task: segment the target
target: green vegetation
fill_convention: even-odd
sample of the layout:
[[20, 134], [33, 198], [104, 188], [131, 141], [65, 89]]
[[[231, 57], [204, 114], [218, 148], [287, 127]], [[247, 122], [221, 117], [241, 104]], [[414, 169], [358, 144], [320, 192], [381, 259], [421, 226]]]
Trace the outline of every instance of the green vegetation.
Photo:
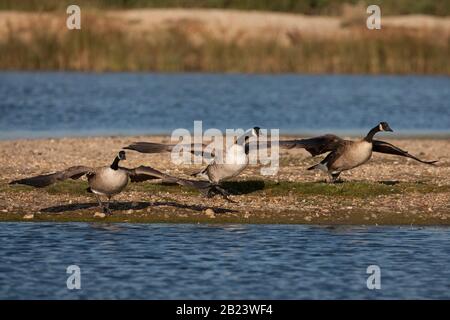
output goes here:
[[449, 41], [436, 40], [428, 34], [417, 35], [401, 30], [384, 30], [382, 34], [362, 29], [354, 38], [336, 39], [303, 39], [300, 34], [291, 34], [291, 46], [282, 46], [271, 41], [258, 40], [248, 41], [243, 46], [233, 42], [229, 43], [202, 35], [205, 40], [198, 44], [189, 40], [189, 29], [180, 25], [164, 31], [131, 37], [124, 31], [99, 25], [94, 16], [84, 15], [82, 31], [60, 33], [49, 31], [45, 28], [30, 28], [30, 37], [24, 39], [11, 29], [4, 41], [0, 41], [0, 69], [5, 70], [115, 71], [191, 72], [189, 71], [217, 72], [276, 73], [280, 72], [321, 73], [410, 74], [450, 74], [449, 53]]
[[289, 193], [303, 196], [314, 195], [320, 195], [334, 197], [338, 196], [356, 198], [361, 198], [374, 197], [382, 195], [386, 195], [412, 193], [429, 193], [450, 192], [450, 186], [439, 186], [420, 183], [406, 183], [384, 182], [379, 183], [363, 182], [354, 182], [350, 181], [341, 183], [333, 184], [322, 182], [282, 182], [278, 183], [272, 182], [266, 182], [264, 190], [267, 195], [272, 196], [281, 196]]
[[[287, 194], [302, 196], [321, 196], [359, 198], [373, 197], [383, 195], [387, 195], [411, 193], [433, 193], [450, 192], [450, 186], [440, 186], [423, 183], [400, 183], [388, 181], [379, 183], [369, 182], [350, 181], [346, 182], [333, 184], [322, 182], [291, 182], [285, 181], [279, 182], [259, 180], [249, 180], [247, 181], [229, 181], [223, 183], [223, 187], [235, 195], [243, 195], [257, 193], [263, 193], [267, 196], [282, 196]], [[194, 189], [186, 187], [181, 187], [177, 185], [164, 185], [145, 182], [130, 184], [124, 192], [129, 191], [156, 193], [180, 194], [180, 193], [196, 195], [200, 193]], [[86, 195], [87, 182], [78, 180], [74, 181], [70, 180], [66, 180], [42, 189], [51, 194], [61, 194]], [[23, 192], [37, 190], [31, 187], [16, 185], [12, 186], [4, 185], [0, 185], [0, 192]]]
[[[29, 187], [17, 185], [9, 186], [5, 181], [0, 183], [0, 198], [13, 199], [24, 201], [23, 206], [13, 206], [0, 210], [0, 221], [27, 221], [124, 223], [240, 223], [301, 224], [335, 225], [344, 224], [366, 225], [370, 224], [387, 225], [448, 225], [450, 221], [450, 211], [445, 207], [430, 209], [430, 204], [425, 203], [412, 209], [404, 208], [399, 204], [399, 195], [408, 195], [414, 198], [428, 198], [426, 194], [436, 194], [436, 198], [447, 197], [450, 192], [450, 185], [439, 186], [427, 183], [399, 182], [392, 181], [378, 182], [368, 182], [352, 181], [335, 184], [329, 184], [322, 182], [297, 182], [262, 180], [232, 181], [223, 184], [232, 193], [238, 204], [224, 205], [224, 200], [215, 201], [206, 203], [197, 191], [176, 185], [164, 185], [145, 183], [130, 184], [124, 192], [126, 200], [119, 200], [111, 202], [112, 216], [100, 217], [93, 214], [101, 212], [94, 197], [89, 197], [85, 190], [87, 186], [86, 182], [77, 180], [61, 182], [39, 190]], [[33, 204], [33, 199], [42, 196], [45, 200], [45, 194], [52, 194], [51, 201], [39, 201]], [[291, 204], [283, 208], [283, 199], [288, 195]], [[380, 202], [380, 206], [364, 206], [366, 202]], [[143, 192], [143, 194], [133, 194], [130, 198], [125, 195], [129, 192]], [[190, 202], [179, 195], [192, 195]], [[265, 205], [266, 201], [272, 205], [270, 212]], [[157, 198], [147, 198], [146, 194], [157, 195]], [[70, 201], [74, 196], [87, 196]], [[388, 196], [383, 199], [373, 199], [377, 196]], [[293, 206], [294, 201], [302, 202]], [[261, 203], [255, 207], [255, 202]], [[278, 209], [274, 210], [274, 204]]]
[[175, 7], [186, 8], [208, 8], [273, 11], [290, 12], [300, 13], [312, 15], [320, 14], [331, 15], [336, 15], [340, 14], [344, 5], [354, 5], [360, 3], [366, 6], [370, 4], [376, 4], [381, 6], [383, 14], [428, 14], [445, 16], [450, 14], [450, 0], [329, 0], [79, 0], [75, 1], [65, 0], [4, 0], [0, 2], [0, 9], [9, 10], [46, 11], [64, 10], [70, 4], [77, 4], [83, 7], [106, 9], [155, 8], [171, 8]]
[[[59, 23], [64, 23], [66, 6], [74, 2], [67, 0], [2, 0], [0, 4], [0, 10], [59, 11], [53, 15], [35, 15], [34, 20], [16, 17], [17, 23], [7, 23], [0, 39], [0, 70], [68, 71], [206, 72], [277, 73], [308, 73], [312, 74], [333, 73], [362, 74], [437, 74], [450, 75], [449, 53], [450, 39], [442, 29], [435, 30], [394, 27], [383, 27], [382, 32], [370, 31], [365, 28], [365, 4], [380, 4], [383, 15], [394, 14], [428, 14], [444, 16], [450, 15], [450, 0], [307, 0], [303, 1], [285, 0], [276, 1], [270, 0], [79, 0], [75, 2], [83, 8], [82, 31], [69, 31], [64, 28], [50, 28], [50, 19], [58, 19]], [[252, 38], [243, 42], [238, 39], [223, 39], [208, 32], [208, 28], [187, 20], [181, 20], [172, 25], [165, 25], [159, 30], [134, 31], [132, 21], [116, 23], [102, 10], [115, 9], [146, 8], [148, 7], [219, 8], [278, 11], [310, 14], [341, 15], [341, 24], [351, 36], [315, 37], [296, 29], [285, 31], [279, 37], [285, 39], [282, 45], [276, 38]]]
[[[52, 195], [59, 194], [82, 195], [87, 195], [88, 182], [80, 180], [65, 180], [41, 189], [37, 189], [29, 186], [21, 185], [16, 185], [0, 184], [0, 192], [27, 192], [37, 190], [42, 190]], [[160, 184], [141, 182], [143, 183], [137, 183], [129, 184], [126, 190], [142, 192], [157, 193], [176, 193], [199, 194], [195, 189], [181, 187], [175, 184]]]

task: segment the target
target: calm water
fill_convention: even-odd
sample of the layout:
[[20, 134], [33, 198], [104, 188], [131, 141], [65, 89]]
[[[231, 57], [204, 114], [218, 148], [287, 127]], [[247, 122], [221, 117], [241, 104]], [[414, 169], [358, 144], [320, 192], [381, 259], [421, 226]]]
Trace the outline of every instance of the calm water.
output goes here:
[[[0, 223], [0, 298], [46, 298], [55, 299], [78, 298], [103, 298], [174, 299], [178, 298], [201, 299], [262, 299], [335, 298], [339, 299], [358, 298], [450, 298], [450, 228], [374, 227], [321, 227], [290, 225], [177, 225], [133, 224], [34, 223]], [[74, 264], [81, 268], [81, 290], [69, 291], [66, 287], [66, 267]], [[366, 267], [373, 264], [381, 267], [381, 290], [368, 290], [366, 286]]]
[[176, 128], [192, 128], [194, 120], [203, 120], [203, 128], [247, 128], [257, 125], [266, 128], [279, 128], [285, 133], [309, 133], [327, 130], [364, 133], [380, 120], [388, 121], [397, 133], [450, 132], [450, 77], [398, 76], [325, 76], [279, 75], [135, 74], [119, 73], [109, 74], [59, 73], [18, 73], [0, 72], [0, 139], [23, 137], [151, 133], [169, 133]]

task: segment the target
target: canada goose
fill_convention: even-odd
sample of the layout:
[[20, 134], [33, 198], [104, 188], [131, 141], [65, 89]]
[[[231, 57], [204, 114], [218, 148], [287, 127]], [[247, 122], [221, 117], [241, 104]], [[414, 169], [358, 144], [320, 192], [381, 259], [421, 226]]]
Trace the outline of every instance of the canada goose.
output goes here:
[[330, 152], [320, 163], [308, 168], [308, 170], [319, 169], [329, 174], [332, 183], [337, 180], [342, 171], [350, 170], [365, 163], [371, 158], [372, 152], [377, 152], [402, 156], [411, 158], [422, 163], [429, 164], [433, 164], [438, 161], [423, 161], [403, 150], [387, 142], [377, 140], [373, 140], [374, 135], [381, 131], [393, 131], [386, 122], [381, 122], [371, 130], [363, 139], [356, 141], [345, 140], [337, 136], [330, 134], [325, 135], [308, 139], [280, 141], [280, 146], [287, 148], [304, 148], [313, 156], [319, 155], [328, 152]]
[[[208, 196], [213, 196], [215, 192], [220, 193], [224, 198], [228, 200], [229, 193], [220, 186], [220, 182], [230, 179], [239, 175], [248, 165], [249, 160], [248, 155], [250, 150], [249, 140], [251, 136], [258, 137], [260, 133], [260, 127], [253, 127], [238, 138], [232, 146], [230, 146], [223, 157], [223, 161], [218, 161], [215, 159], [205, 168], [200, 171], [193, 174], [191, 176], [201, 177], [206, 179], [211, 183], [211, 187], [208, 193]], [[144, 142], [137, 142], [124, 148], [144, 153], [150, 153], [171, 152], [176, 145], [172, 144], [164, 144]], [[190, 152], [194, 154], [199, 151], [195, 149], [198, 145], [191, 144], [194, 149]], [[200, 145], [201, 148], [205, 148], [205, 145]]]
[[[95, 168], [83, 166], [74, 166], [62, 171], [13, 181], [9, 184], [23, 184], [39, 188], [48, 186], [54, 183], [68, 179], [78, 179], [86, 174], [89, 186], [87, 191], [93, 193], [104, 213], [111, 214], [109, 207], [110, 200], [115, 195], [120, 193], [127, 185], [129, 181], [134, 182], [138, 182], [160, 178], [166, 182], [189, 186], [196, 188], [202, 191], [210, 186], [208, 183], [177, 178], [163, 173], [157, 170], [147, 166], [141, 166], [131, 169], [118, 166], [119, 162], [126, 159], [125, 151], [120, 151], [110, 166]], [[105, 207], [101, 201], [100, 196], [106, 196], [108, 200]]]

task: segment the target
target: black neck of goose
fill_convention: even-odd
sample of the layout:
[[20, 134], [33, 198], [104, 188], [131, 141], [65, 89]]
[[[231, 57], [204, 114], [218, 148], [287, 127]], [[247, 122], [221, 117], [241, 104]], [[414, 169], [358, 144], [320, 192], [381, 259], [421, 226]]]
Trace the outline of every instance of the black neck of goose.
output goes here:
[[364, 139], [366, 141], [371, 143], [373, 140], [374, 135], [378, 132], [380, 131], [379, 126], [375, 126], [377, 127], [372, 128], [369, 132]]
[[245, 136], [244, 145], [245, 150], [245, 154], [248, 155], [249, 153], [249, 149], [250, 145], [249, 140], [250, 140], [250, 136]]
[[249, 150], [250, 144], [249, 143], [245, 143], [244, 147], [245, 149], [245, 154], [248, 155], [249, 154]]
[[120, 157], [119, 159], [118, 155], [114, 160], [110, 167], [110, 168], [114, 170], [118, 170], [119, 166]]

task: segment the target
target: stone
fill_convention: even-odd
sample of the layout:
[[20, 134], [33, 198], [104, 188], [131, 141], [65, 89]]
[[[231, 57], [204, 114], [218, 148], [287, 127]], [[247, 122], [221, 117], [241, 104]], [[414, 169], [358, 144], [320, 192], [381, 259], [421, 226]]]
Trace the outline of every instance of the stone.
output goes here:
[[34, 219], [34, 214], [30, 213], [31, 214], [27, 214], [23, 216], [23, 219], [28, 219], [26, 220], [33, 219]]
[[94, 218], [105, 218], [106, 216], [106, 214], [101, 212], [95, 212], [94, 214]]
[[211, 218], [215, 218], [215, 214], [214, 211], [210, 208], [209, 208], [205, 210], [205, 215]]

